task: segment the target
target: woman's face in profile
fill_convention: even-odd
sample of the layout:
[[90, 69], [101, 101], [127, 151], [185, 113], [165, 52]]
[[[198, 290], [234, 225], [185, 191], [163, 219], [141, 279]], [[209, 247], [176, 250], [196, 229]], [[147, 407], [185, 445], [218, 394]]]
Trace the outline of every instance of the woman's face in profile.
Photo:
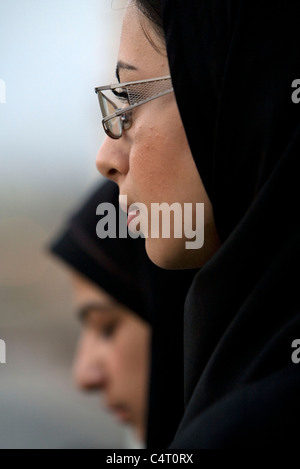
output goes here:
[[[174, 227], [171, 222], [171, 239], [163, 239], [161, 236], [157, 239], [149, 237], [146, 241], [146, 248], [149, 258], [160, 267], [173, 269], [180, 268], [194, 268], [203, 265], [217, 249], [218, 239], [214, 222], [212, 207], [205, 190], [189, 147], [183, 125], [179, 113], [174, 92], [140, 106], [133, 110], [131, 129], [123, 131], [123, 135], [118, 141], [107, 137], [98, 154], [97, 163], [98, 169], [104, 176], [113, 180], [119, 185], [121, 195], [126, 195], [128, 199], [128, 206], [135, 203], [144, 203], [148, 210], [140, 214], [141, 219], [146, 216], [149, 227], [151, 224], [151, 204], [155, 203], [180, 204], [182, 208], [184, 203], [193, 203], [194, 221], [196, 202], [205, 204], [205, 242], [203, 248], [196, 250], [187, 250], [185, 244], [187, 240], [184, 236], [179, 239], [174, 239]], [[118, 66], [120, 82], [143, 80], [170, 75], [165, 46], [152, 29], [151, 25], [132, 4], [125, 12], [121, 37]], [[154, 48], [153, 42], [159, 46]]]
[[144, 440], [147, 414], [147, 400], [149, 365], [149, 358], [151, 327], [132, 312], [113, 300], [105, 291], [93, 285], [81, 277], [73, 275], [76, 307], [82, 314], [83, 330], [75, 358], [74, 369], [74, 374], [77, 385], [84, 390], [100, 391], [103, 397], [104, 405], [122, 422], [132, 426], [138, 438], [142, 441]]

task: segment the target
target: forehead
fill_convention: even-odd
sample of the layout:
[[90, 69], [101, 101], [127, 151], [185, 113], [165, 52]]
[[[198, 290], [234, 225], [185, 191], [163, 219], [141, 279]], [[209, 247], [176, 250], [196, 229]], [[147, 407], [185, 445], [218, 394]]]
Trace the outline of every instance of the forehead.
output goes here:
[[[169, 70], [167, 57], [158, 52], [153, 46], [147, 36], [150, 36], [154, 43], [158, 42], [159, 40], [147, 19], [142, 16], [142, 15], [134, 5], [129, 5], [125, 11], [123, 22], [119, 52], [119, 61], [131, 64], [140, 71], [138, 79], [145, 79], [169, 74]], [[137, 77], [137, 72], [127, 71], [123, 73], [126, 74], [126, 79], [130, 75]], [[146, 28], [147, 33], [144, 32]]]

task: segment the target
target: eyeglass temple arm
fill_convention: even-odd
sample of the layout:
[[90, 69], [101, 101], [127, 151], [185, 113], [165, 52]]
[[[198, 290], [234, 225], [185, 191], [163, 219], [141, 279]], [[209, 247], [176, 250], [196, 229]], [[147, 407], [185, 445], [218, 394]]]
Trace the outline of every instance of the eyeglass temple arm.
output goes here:
[[166, 95], [174, 91], [173, 88], [172, 88], [152, 97], [135, 104], [119, 110], [103, 119], [103, 122], [106, 122], [111, 119], [115, 117], [118, 117], [124, 114], [125, 113], [129, 112], [134, 109], [141, 105], [149, 102], [154, 100], [158, 98]]
[[127, 82], [115, 84], [111, 84], [106, 86], [103, 86], [95, 88], [95, 92], [98, 93], [98, 91], [112, 90], [118, 88], [122, 88], [131, 85], [156, 82], [156, 81], [171, 80], [171, 76], [169, 75], [170, 76], [166, 76], [158, 78], [143, 80]]

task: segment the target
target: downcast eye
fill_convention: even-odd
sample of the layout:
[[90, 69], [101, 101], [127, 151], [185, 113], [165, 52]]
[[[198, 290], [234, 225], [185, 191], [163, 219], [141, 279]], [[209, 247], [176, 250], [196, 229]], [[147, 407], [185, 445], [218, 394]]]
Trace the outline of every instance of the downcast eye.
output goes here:
[[112, 337], [116, 331], [116, 330], [118, 326], [118, 322], [116, 321], [112, 321], [102, 326], [100, 333], [100, 334], [103, 338], [108, 339]]
[[[128, 94], [126, 90], [122, 88], [120, 88], [112, 90], [113, 93], [120, 101], [129, 103], [129, 99]], [[120, 90], [122, 91], [119, 91]]]

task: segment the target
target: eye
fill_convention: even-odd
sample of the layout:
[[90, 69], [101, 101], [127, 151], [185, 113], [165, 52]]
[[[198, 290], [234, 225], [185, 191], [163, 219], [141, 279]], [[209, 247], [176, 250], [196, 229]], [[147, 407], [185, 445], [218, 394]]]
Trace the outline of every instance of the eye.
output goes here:
[[99, 328], [99, 333], [104, 339], [108, 339], [112, 338], [116, 331], [118, 326], [118, 321], [114, 321], [111, 321], [101, 326], [103, 327]]
[[127, 102], [125, 103], [129, 104], [129, 99], [127, 90], [124, 88], [117, 88], [112, 90], [113, 94], [117, 97], [118, 101], [119, 99], [122, 103]]

